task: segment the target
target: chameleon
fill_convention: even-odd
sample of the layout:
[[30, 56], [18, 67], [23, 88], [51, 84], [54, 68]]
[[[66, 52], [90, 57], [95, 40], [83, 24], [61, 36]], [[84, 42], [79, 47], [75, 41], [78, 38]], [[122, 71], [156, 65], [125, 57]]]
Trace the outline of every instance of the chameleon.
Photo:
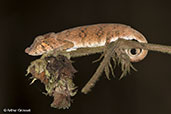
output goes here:
[[[87, 48], [105, 46], [105, 45], [115, 41], [120, 38], [127, 40], [134, 40], [138, 42], [144, 43], [148, 43], [145, 37], [138, 31], [134, 29], [127, 25], [121, 24], [114, 24], [110, 23], [108, 24], [97, 24], [82, 26], [77, 27], [68, 29], [65, 30], [57, 33], [52, 32], [37, 36], [30, 47], [27, 47], [25, 50], [26, 53], [33, 56], [38, 56], [48, 52], [56, 49], [61, 50], [68, 52], [76, 50], [80, 48]], [[124, 50], [129, 57], [131, 61], [132, 62], [137, 62], [143, 60], [146, 56], [148, 52], [148, 50], [138, 49], [128, 49]]]

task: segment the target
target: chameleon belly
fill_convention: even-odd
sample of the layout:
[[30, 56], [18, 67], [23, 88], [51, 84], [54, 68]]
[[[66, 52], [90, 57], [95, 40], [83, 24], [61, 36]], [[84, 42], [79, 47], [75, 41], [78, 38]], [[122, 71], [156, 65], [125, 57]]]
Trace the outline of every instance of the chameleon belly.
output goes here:
[[[96, 47], [105, 46], [105, 44], [116, 41], [118, 38], [122, 38], [128, 40], [135, 40], [139, 42], [146, 43], [147, 43], [147, 41], [145, 37], [139, 32], [129, 26], [121, 24], [96, 24], [94, 25], [82, 26], [65, 30], [61, 32], [57, 33], [50, 33], [40, 36], [36, 37], [33, 43], [30, 47], [26, 48], [25, 52], [29, 54], [30, 55], [36, 56], [37, 55], [41, 55], [52, 50], [57, 49], [62, 50], [71, 51], [75, 50], [79, 48], [90, 47]], [[126, 52], [130, 58], [132, 62], [136, 62], [141, 60], [146, 56], [148, 51], [146, 50], [141, 50], [138, 55], [131, 55], [127, 49]]]

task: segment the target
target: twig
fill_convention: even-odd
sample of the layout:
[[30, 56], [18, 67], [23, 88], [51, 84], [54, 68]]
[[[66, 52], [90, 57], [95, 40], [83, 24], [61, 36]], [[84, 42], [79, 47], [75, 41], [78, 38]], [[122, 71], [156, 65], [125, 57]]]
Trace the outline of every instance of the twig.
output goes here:
[[121, 39], [119, 39], [121, 43], [121, 46], [120, 47], [124, 49], [128, 49], [137, 48], [143, 49], [151, 51], [158, 51], [159, 52], [171, 54], [171, 46], [167, 46], [158, 44], [145, 43], [135, 42], [137, 41], [132, 41]]
[[[107, 45], [108, 49], [105, 54], [105, 56], [103, 60], [98, 68], [95, 73], [89, 81], [84, 87], [82, 90], [83, 93], [87, 93], [94, 85], [99, 78], [101, 74], [104, 70], [105, 66], [106, 65], [108, 64], [110, 59], [114, 53], [115, 48], [116, 50], [116, 46], [117, 44], [117, 48], [122, 49], [129, 49], [136, 48], [143, 49], [151, 51], [157, 51], [159, 52], [171, 54], [171, 46], [160, 45], [158, 44], [142, 43], [134, 41], [121, 39], [119, 39], [117, 41], [110, 43], [108, 46]], [[72, 57], [71, 58], [84, 56], [97, 53], [103, 53], [105, 50], [106, 46], [102, 46], [104, 47], [95, 47], [81, 48], [74, 51], [69, 52], [63, 51], [55, 51], [51, 52], [52, 55], [55, 56], [59, 55], [58, 54], [67, 56], [68, 58]], [[48, 54], [47, 55], [45, 54], [40, 58], [43, 58], [50, 55], [50, 53], [46, 53]], [[128, 65], [127, 64], [127, 68], [132, 67], [134, 67], [130, 65], [132, 64]], [[127, 72], [127, 70], [126, 70], [123, 72]]]
[[117, 46], [118, 45], [114, 45], [110, 48], [108, 49], [110, 50], [106, 51], [106, 55], [105, 53], [104, 58], [103, 60], [100, 64], [96, 71], [92, 77], [88, 82], [83, 88], [81, 91], [86, 94], [87, 93], [89, 92], [91, 88], [95, 85], [96, 81], [98, 80], [102, 73], [104, 69], [110, 61], [110, 59], [114, 53], [114, 51]]
[[[120, 39], [112, 43], [107, 46], [109, 49], [107, 51], [103, 60], [92, 77], [84, 87], [83, 86], [82, 92], [86, 94], [87, 93], [88, 93], [95, 84], [101, 75], [104, 70], [105, 66], [109, 63], [111, 58], [114, 53], [114, 51], [117, 51], [115, 50], [119, 48], [122, 49], [127, 49], [138, 48], [152, 51], [156, 51], [166, 53], [171, 54], [171, 46], [167, 46], [155, 44], [144, 43], [140, 43], [135, 41], [130, 41], [122, 39]], [[129, 68], [132, 67], [133, 67], [131, 63], [128, 67], [128, 71], [128, 73], [130, 69]], [[127, 70], [125, 70], [126, 71], [127, 73]]]
[[[157, 51], [159, 52], [171, 54], [171, 46], [167, 46], [158, 44], [144, 43], [137, 42], [135, 41], [120, 39], [117, 40], [119, 43], [119, 47], [123, 49], [127, 49], [138, 48], [147, 50], [152, 51]], [[93, 54], [98, 53], [103, 53], [104, 51], [105, 46], [101, 46], [103, 47], [96, 47], [80, 48], [74, 51], [69, 52], [63, 51], [57, 52], [57, 54], [65, 55], [69, 55], [72, 58], [84, 56]], [[111, 43], [110, 44], [111, 48], [113, 44], [114, 46], [116, 43], [116, 41]], [[53, 55], [55, 54], [53, 53], [52, 53]]]

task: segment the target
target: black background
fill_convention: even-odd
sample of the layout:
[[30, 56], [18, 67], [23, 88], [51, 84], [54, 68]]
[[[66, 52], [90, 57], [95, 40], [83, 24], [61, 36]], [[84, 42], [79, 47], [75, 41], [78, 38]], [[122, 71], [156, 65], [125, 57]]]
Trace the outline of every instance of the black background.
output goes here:
[[[120, 81], [112, 77], [109, 82], [104, 75], [100, 79], [90, 93], [86, 95], [82, 94], [80, 90], [89, 79], [95, 71], [100, 62], [93, 64], [91, 62], [99, 57], [99, 55], [94, 55], [72, 59], [75, 61], [74, 66], [79, 71], [75, 75], [74, 81], [79, 88], [78, 94], [74, 97], [74, 101], [69, 110], [60, 110], [49, 107], [53, 99], [50, 97], [43, 95], [44, 87], [38, 80], [32, 86], [28, 84], [32, 81], [27, 77], [25, 77], [27, 67], [30, 63], [30, 62], [40, 57], [30, 56], [24, 53], [24, 49], [31, 44], [36, 36], [42, 34], [53, 31], [58, 32], [73, 27], [84, 25], [100, 23], [121, 23], [130, 25], [145, 35], [149, 42], [171, 45], [171, 35], [170, 37], [171, 29], [171, 10], [170, 3], [163, 0], [146, 1], [130, 0], [129, 1], [123, 0], [101, 0], [97, 1], [91, 0], [90, 1], [86, 0], [75, 1], [71, 0], [66, 1], [62, 0], [51, 1], [35, 0], [1, 0], [0, 3], [0, 69], [0, 109], [2, 114], [4, 108], [12, 108], [16, 109], [20, 108], [31, 109], [31, 112], [35, 114], [39, 113], [54, 114], [89, 114], [93, 113], [104, 114], [171, 114], [171, 74], [170, 70], [171, 66], [171, 56], [155, 52], [150, 52], [144, 60], [138, 63], [134, 63], [134, 65], [138, 70], [138, 72], [133, 71], [126, 77]], [[120, 75], [119, 69], [115, 74]]]

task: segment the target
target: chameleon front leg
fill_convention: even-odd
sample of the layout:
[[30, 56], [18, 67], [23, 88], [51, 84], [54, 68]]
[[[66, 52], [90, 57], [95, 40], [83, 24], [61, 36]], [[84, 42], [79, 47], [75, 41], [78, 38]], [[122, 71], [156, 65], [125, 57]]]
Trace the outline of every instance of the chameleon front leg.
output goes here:
[[59, 50], [63, 50], [61, 51], [69, 49], [73, 47], [74, 47], [74, 43], [71, 42], [66, 40], [62, 40], [62, 41], [58, 39], [56, 39], [60, 42], [58, 43], [62, 43], [60, 44], [62, 45], [55, 49]]
[[[57, 44], [50, 46], [53, 47], [53, 50], [48, 52], [44, 54], [43, 55], [41, 58], [44, 58], [50, 55], [55, 55], [56, 56], [60, 54], [61, 54], [62, 51], [66, 51], [66, 50], [71, 48], [75, 46], [74, 45], [72, 42], [66, 40], [56, 39], [55, 43]], [[69, 60], [70, 56], [70, 55], [66, 53], [64, 53], [65, 57], [66, 55]]]

